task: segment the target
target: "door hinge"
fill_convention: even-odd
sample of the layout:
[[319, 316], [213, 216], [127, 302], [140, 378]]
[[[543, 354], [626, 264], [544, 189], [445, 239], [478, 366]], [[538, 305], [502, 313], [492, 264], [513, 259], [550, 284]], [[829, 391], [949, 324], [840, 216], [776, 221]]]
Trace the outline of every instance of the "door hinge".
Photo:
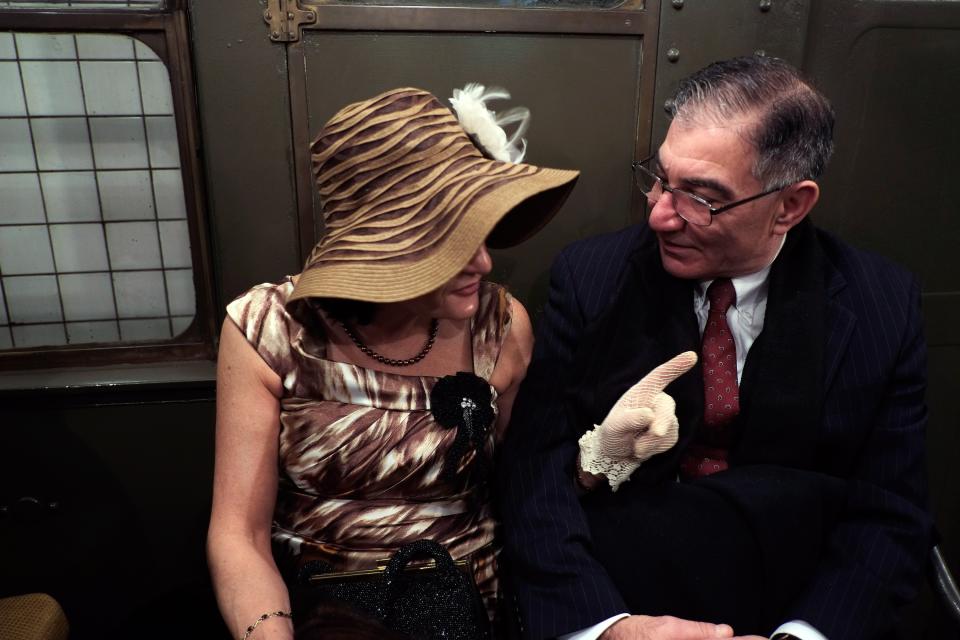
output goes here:
[[301, 39], [301, 26], [315, 24], [317, 20], [316, 12], [311, 9], [304, 9], [299, 6], [298, 0], [267, 0], [267, 7], [264, 11], [263, 16], [265, 21], [269, 26], [269, 39], [276, 42], [295, 42]]

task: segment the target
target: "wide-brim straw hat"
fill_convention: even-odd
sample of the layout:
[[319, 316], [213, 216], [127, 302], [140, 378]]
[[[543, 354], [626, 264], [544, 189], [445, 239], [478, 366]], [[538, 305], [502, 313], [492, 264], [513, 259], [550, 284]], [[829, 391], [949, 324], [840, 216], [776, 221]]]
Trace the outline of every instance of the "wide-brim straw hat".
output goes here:
[[506, 248], [524, 241], [545, 225], [567, 198], [580, 172], [493, 160], [484, 155], [450, 109], [425, 90], [401, 87], [343, 108], [327, 122], [311, 146], [313, 171], [321, 202], [326, 231], [309, 256], [289, 300], [313, 297], [341, 298], [381, 303], [408, 300], [440, 288], [463, 269], [485, 240], [490, 248]]

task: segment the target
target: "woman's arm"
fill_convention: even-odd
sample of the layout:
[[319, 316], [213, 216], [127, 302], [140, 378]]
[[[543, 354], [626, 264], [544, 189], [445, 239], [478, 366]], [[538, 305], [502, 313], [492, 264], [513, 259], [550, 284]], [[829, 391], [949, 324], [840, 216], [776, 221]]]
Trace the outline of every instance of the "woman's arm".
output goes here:
[[[277, 489], [278, 469], [279, 403], [282, 387], [279, 377], [265, 363], [231, 320], [227, 319], [223, 326], [218, 357], [216, 448], [212, 512], [207, 541], [208, 560], [220, 610], [233, 636], [239, 639], [262, 613], [290, 610], [288, 591], [271, 556], [270, 530]], [[284, 639], [293, 637], [291, 620], [280, 617], [270, 617], [258, 625], [251, 638], [264, 639]]]
[[500, 355], [491, 377], [491, 383], [498, 391], [498, 403], [499, 413], [496, 425], [496, 442], [501, 442], [510, 419], [513, 403], [520, 385], [524, 377], [531, 358], [534, 340], [531, 322], [528, 314], [523, 305], [516, 298], [511, 298], [511, 326], [504, 340]]

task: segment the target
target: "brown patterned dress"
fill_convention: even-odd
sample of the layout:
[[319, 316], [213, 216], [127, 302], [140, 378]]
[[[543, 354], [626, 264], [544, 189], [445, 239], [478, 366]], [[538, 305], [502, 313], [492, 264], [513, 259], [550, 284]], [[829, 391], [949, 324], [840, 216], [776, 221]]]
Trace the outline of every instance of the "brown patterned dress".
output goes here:
[[[371, 568], [401, 545], [426, 537], [444, 545], [455, 559], [470, 557], [477, 583], [492, 618], [497, 592], [495, 529], [487, 484], [481, 481], [472, 450], [463, 457], [455, 474], [442, 473], [446, 454], [457, 434], [437, 424], [430, 410], [430, 392], [438, 378], [390, 373], [326, 359], [327, 346], [322, 330], [332, 321], [319, 313], [319, 329], [308, 331], [288, 313], [285, 304], [294, 287], [290, 277], [281, 283], [258, 285], [228, 305], [227, 313], [282, 382], [279, 446], [279, 487], [272, 530], [276, 559], [282, 570], [304, 559], [322, 559], [338, 571]], [[510, 324], [510, 298], [501, 286], [483, 282], [479, 292], [480, 305], [471, 323], [474, 373], [489, 381]], [[495, 438], [491, 427], [485, 453], [491, 457]], [[495, 412], [497, 392], [491, 385]]]

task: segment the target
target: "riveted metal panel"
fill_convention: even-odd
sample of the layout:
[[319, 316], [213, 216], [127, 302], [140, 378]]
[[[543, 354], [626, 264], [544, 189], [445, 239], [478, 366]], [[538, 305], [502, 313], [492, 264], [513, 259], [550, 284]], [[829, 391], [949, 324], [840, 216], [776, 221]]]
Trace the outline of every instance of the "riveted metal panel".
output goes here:
[[232, 3], [201, 1], [191, 3], [191, 22], [201, 115], [210, 217], [212, 222], [221, 306], [255, 283], [277, 279], [285, 273], [294, 273], [300, 269], [297, 217], [292, 162], [291, 130], [285, 47], [270, 42], [260, 9], [255, 5], [239, 11]]
[[930, 345], [960, 344], [955, 328], [960, 318], [960, 263], [954, 241], [960, 234], [960, 219], [956, 214], [955, 186], [960, 180], [960, 127], [955, 123], [960, 89], [960, 2], [884, 2], [832, 2], [819, 5], [814, 17], [805, 69], [832, 100], [837, 111], [836, 154], [823, 181], [823, 199], [817, 210], [817, 221], [858, 245], [889, 256], [916, 272], [922, 280]]
[[740, 0], [733, 2], [726, 0], [661, 0], [660, 38], [658, 43], [656, 88], [654, 102], [654, 123], [652, 137], [654, 146], [663, 140], [669, 123], [663, 105], [675, 91], [680, 80], [714, 61], [761, 51], [799, 65], [802, 60], [810, 4], [809, 0]]
[[454, 89], [472, 81], [508, 88], [514, 97], [503, 105], [526, 105], [532, 112], [527, 161], [545, 166], [581, 169], [582, 177], [558, 216], [542, 232], [519, 247], [495, 253], [493, 280], [507, 283], [533, 314], [545, 297], [549, 265], [561, 247], [577, 238], [623, 227], [631, 221], [632, 180], [630, 166], [640, 137], [645, 148], [649, 120], [642, 124], [640, 96], [643, 38], [636, 36], [601, 36], [534, 34], [364, 33], [320, 33], [305, 31], [302, 45], [305, 58], [309, 135], [313, 136], [339, 107], [396, 86], [419, 86], [446, 100]]
[[[960, 474], [954, 454], [960, 448], [959, 415], [956, 401], [960, 368], [956, 327], [960, 325], [960, 256], [955, 247], [960, 234], [956, 186], [960, 181], [960, 129], [956, 117], [960, 96], [960, 1], [826, 0], [813, 4], [803, 67], [833, 102], [837, 113], [836, 153], [822, 182], [823, 196], [815, 212], [816, 223], [833, 230], [852, 243], [890, 257], [914, 271], [921, 279], [926, 333], [930, 347], [928, 401], [930, 416], [928, 431], [929, 474], [932, 505], [943, 540], [941, 545], [956, 574], [960, 557]], [[909, 616], [906, 637], [921, 637], [917, 630], [923, 627], [930, 638], [951, 637], [942, 608], [922, 599]]]

